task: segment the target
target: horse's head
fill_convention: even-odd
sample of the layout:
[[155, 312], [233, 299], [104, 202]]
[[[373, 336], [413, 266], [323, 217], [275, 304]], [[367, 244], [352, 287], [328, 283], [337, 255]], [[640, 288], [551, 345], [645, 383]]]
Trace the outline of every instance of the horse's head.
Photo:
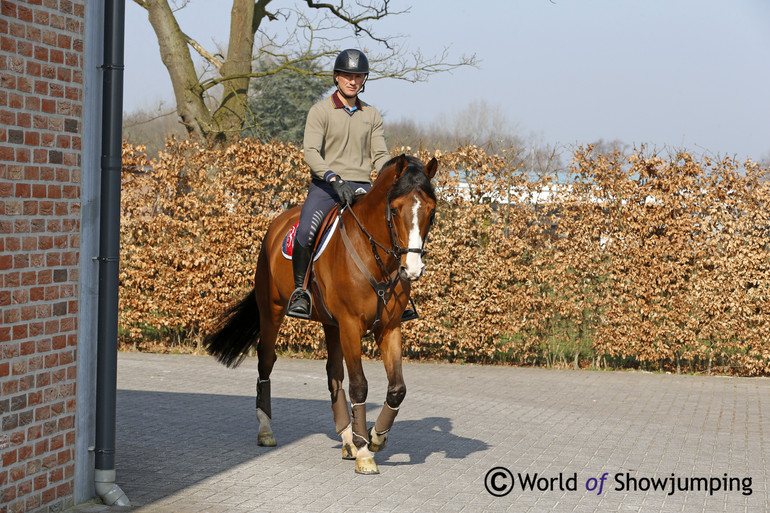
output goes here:
[[400, 260], [399, 273], [402, 278], [411, 281], [417, 281], [422, 275], [426, 266], [422, 263], [423, 248], [433, 221], [437, 200], [431, 180], [435, 175], [437, 168], [437, 161], [433, 157], [426, 166], [416, 157], [402, 155], [394, 159], [395, 173], [394, 182], [388, 193], [386, 215], [394, 251]]

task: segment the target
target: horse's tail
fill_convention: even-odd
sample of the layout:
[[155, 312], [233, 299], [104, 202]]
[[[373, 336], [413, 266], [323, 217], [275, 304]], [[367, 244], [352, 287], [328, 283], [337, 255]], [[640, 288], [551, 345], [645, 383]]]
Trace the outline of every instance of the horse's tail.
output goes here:
[[218, 361], [231, 368], [237, 367], [244, 359], [249, 348], [256, 343], [260, 333], [260, 318], [254, 289], [246, 297], [234, 304], [222, 315], [214, 333], [204, 338], [204, 344], [209, 354], [216, 357]]

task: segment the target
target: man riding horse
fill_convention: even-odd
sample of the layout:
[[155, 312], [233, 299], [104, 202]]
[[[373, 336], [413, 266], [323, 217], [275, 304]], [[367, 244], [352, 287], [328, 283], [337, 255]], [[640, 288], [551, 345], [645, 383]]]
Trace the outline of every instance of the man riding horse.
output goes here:
[[[270, 423], [272, 419], [270, 376], [277, 358], [276, 342], [285, 314], [306, 319], [312, 318], [322, 323], [327, 350], [327, 375], [335, 429], [342, 442], [342, 459], [355, 459], [355, 472], [368, 475], [379, 473], [373, 454], [386, 448], [389, 433], [407, 392], [402, 369], [402, 341], [401, 322], [417, 315], [408, 309], [411, 285], [422, 277], [424, 248], [436, 212], [437, 196], [432, 182], [439, 164], [434, 156], [426, 165], [418, 157], [402, 155], [389, 159], [379, 112], [358, 98], [370, 69], [365, 55], [357, 50], [345, 50], [336, 58], [334, 74], [337, 89], [330, 97], [314, 105], [308, 114], [304, 142], [305, 158], [313, 174], [305, 204], [279, 213], [265, 233], [258, 256], [253, 289], [223, 312], [218, 324], [203, 342], [208, 352], [228, 367], [236, 367], [256, 344], [258, 366], [256, 413], [259, 424], [257, 445], [271, 447], [277, 445]], [[362, 364], [361, 338], [370, 331], [380, 351], [388, 381], [386, 400], [372, 427], [366, 423], [368, 385]], [[337, 228], [323, 243], [326, 248], [314, 263], [312, 281], [308, 275], [316, 238], [320, 235], [325, 217], [337, 202], [350, 205], [359, 189], [366, 194], [336, 217]], [[293, 234], [292, 263], [285, 258]], [[321, 303], [314, 309], [308, 286]], [[376, 165], [378, 178], [370, 185], [370, 174]], [[347, 373], [349, 402], [343, 384]]]
[[[295, 288], [287, 307], [287, 316], [310, 320], [312, 297], [304, 285], [312, 256], [314, 244], [323, 220], [336, 203], [343, 205], [351, 203], [356, 194], [368, 192], [371, 188], [370, 175], [372, 169], [380, 169], [390, 157], [385, 141], [381, 115], [376, 108], [360, 100], [358, 95], [363, 92], [369, 69], [368, 59], [363, 52], [355, 49], [343, 50], [337, 57], [334, 66], [334, 82], [337, 89], [331, 96], [316, 103], [309, 111], [306, 122], [304, 136], [304, 157], [311, 170], [311, 179], [306, 200], [302, 207], [293, 247], [292, 260]], [[418, 316], [414, 310], [406, 309], [401, 321], [414, 319]]]

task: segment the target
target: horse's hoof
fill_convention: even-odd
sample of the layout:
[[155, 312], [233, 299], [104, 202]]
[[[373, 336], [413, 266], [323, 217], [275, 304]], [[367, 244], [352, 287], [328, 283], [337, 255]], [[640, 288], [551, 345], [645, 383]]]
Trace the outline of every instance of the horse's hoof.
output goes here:
[[277, 445], [276, 440], [272, 432], [265, 433], [258, 433], [258, 445], [266, 447], [274, 447]]
[[364, 457], [362, 458], [357, 458], [356, 463], [355, 472], [359, 474], [368, 475], [372, 475], [379, 474], [379, 470], [375, 462], [373, 457]]
[[370, 442], [368, 446], [372, 452], [379, 452], [385, 449], [386, 445], [387, 447], [388, 437], [387, 433], [380, 435], [376, 434], [372, 428], [370, 428], [369, 433]]
[[350, 443], [343, 443], [342, 450], [342, 459], [347, 460], [352, 460], [356, 459], [357, 455], [357, 449], [354, 444]]

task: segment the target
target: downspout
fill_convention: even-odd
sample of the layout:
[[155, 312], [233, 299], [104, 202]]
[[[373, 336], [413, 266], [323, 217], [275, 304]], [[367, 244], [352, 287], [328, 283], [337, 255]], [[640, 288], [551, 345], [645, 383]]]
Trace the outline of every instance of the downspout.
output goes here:
[[130, 500], [115, 482], [117, 361], [118, 301], [119, 278], [121, 173], [122, 161], [122, 118], [125, 16], [125, 0], [106, 0], [104, 15], [104, 47], [102, 121], [100, 222], [98, 296], [95, 452], [95, 492], [107, 505], [130, 506]]

